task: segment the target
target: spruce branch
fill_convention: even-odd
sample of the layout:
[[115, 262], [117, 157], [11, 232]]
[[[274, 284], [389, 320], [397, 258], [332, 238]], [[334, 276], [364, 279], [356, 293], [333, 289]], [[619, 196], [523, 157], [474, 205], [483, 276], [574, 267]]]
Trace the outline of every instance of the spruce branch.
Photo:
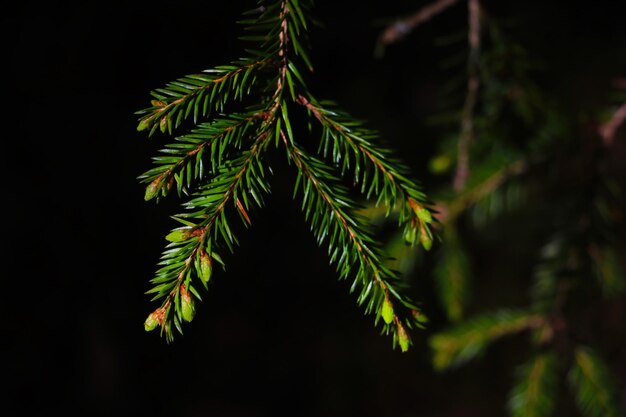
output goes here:
[[[323, 162], [309, 155], [296, 145], [290, 145], [283, 131], [282, 136], [289, 153], [289, 157], [298, 170], [295, 193], [301, 192], [303, 199], [303, 210], [320, 245], [327, 240], [330, 259], [335, 264], [341, 280], [352, 274], [355, 278], [351, 288], [352, 293], [360, 286], [360, 293], [357, 300], [359, 305], [366, 304], [366, 313], [376, 312], [376, 322], [383, 318], [383, 332], [389, 333], [393, 326], [394, 343], [399, 345], [403, 351], [407, 350], [410, 342], [405, 327], [421, 326], [423, 319], [417, 307], [393, 287], [399, 286], [396, 275], [384, 265], [383, 256], [364, 226], [363, 221], [349, 212], [357, 206], [350, 198], [347, 191]], [[410, 315], [402, 319], [396, 311], [400, 310], [393, 306], [399, 303], [403, 307], [409, 309]]]
[[349, 170], [353, 173], [353, 182], [368, 199], [376, 195], [376, 205], [384, 208], [386, 218], [394, 208], [399, 214], [399, 225], [405, 225], [404, 234], [406, 241], [412, 245], [420, 244], [427, 250], [431, 248], [433, 236], [428, 226], [433, 220], [423, 193], [417, 184], [408, 177], [408, 168], [400, 161], [393, 157], [392, 151], [373, 144], [377, 137], [377, 133], [363, 127], [361, 123], [335, 107], [330, 102], [325, 108], [313, 98], [299, 95], [297, 99], [322, 126], [322, 139], [319, 144], [319, 152], [341, 167], [342, 176]]
[[204, 153], [208, 152], [212, 166], [210, 170], [215, 171], [230, 150], [242, 146], [241, 141], [255, 125], [254, 121], [262, 118], [263, 114], [258, 111], [246, 114], [236, 114], [227, 116], [221, 119], [216, 119], [210, 123], [203, 123], [189, 133], [175, 138], [176, 142], [167, 144], [160, 152], [165, 155], [152, 158], [158, 166], [146, 172], [139, 177], [142, 183], [149, 183], [146, 192], [145, 200], [161, 196], [165, 197], [176, 182], [179, 197], [183, 191], [186, 195], [193, 184], [193, 181], [203, 177], [204, 167]]
[[519, 310], [501, 310], [494, 313], [489, 313], [473, 318], [455, 326], [446, 332], [441, 332], [430, 338], [430, 345], [434, 352], [433, 362], [436, 369], [441, 370], [459, 365], [472, 359], [483, 352], [488, 344], [504, 336], [514, 334], [524, 330], [539, 327], [545, 320], [543, 316]]
[[[262, 206], [261, 192], [269, 192], [269, 187], [264, 181], [264, 169], [258, 159], [271, 137], [265, 129], [257, 137], [252, 147], [224, 166], [213, 179], [200, 187], [184, 205], [190, 211], [174, 218], [185, 225], [170, 232], [167, 238], [171, 243], [165, 252], [160, 263], [161, 267], [151, 281], [155, 286], [147, 293], [156, 293], [155, 299], [165, 298], [157, 314], [161, 319], [162, 330], [169, 341], [173, 339], [171, 320], [182, 334], [181, 324], [182, 320], [191, 321], [193, 315], [185, 317], [182, 313], [184, 307], [182, 295], [188, 290], [199, 299], [201, 299], [192, 282], [192, 274], [195, 273], [205, 287], [210, 279], [210, 269], [214, 259], [221, 260], [218, 252], [213, 249], [221, 242], [231, 251], [238, 242], [225, 212], [227, 205], [232, 204], [246, 225], [250, 224], [249, 212], [253, 202]], [[193, 306], [193, 298], [187, 293], [187, 304]], [[172, 313], [171, 306], [176, 307]]]
[[[382, 333], [393, 333], [393, 343], [405, 352], [412, 343], [408, 330], [423, 327], [427, 319], [415, 304], [402, 293], [403, 286], [396, 272], [385, 266], [387, 256], [381, 251], [366, 221], [354, 213], [358, 205], [343, 182], [349, 170], [355, 184], [368, 198], [385, 207], [387, 216], [396, 207], [400, 207], [400, 224], [411, 237], [410, 242], [430, 249], [434, 236], [430, 228], [434, 221], [425, 196], [417, 184], [408, 177], [408, 169], [393, 156], [391, 151], [376, 144], [377, 134], [361, 126], [361, 122], [327, 104], [317, 101], [308, 90], [297, 65], [300, 60], [311, 70], [311, 63], [305, 48], [308, 4], [297, 0], [282, 0], [273, 2], [262, 2], [241, 21], [249, 32], [261, 33], [241, 38], [259, 43], [259, 48], [248, 51], [254, 56], [204, 72], [208, 74], [184, 77], [152, 92], [153, 106], [139, 112], [139, 130], [149, 130], [149, 136], [159, 127], [163, 133], [171, 135], [193, 114], [194, 127], [187, 133], [178, 135], [152, 159], [156, 166], [140, 176], [139, 180], [147, 185], [145, 200], [165, 198], [175, 186], [179, 196], [187, 196], [183, 212], [172, 217], [181, 224], [165, 237], [170, 242], [163, 253], [149, 293], [162, 304], [145, 321], [146, 331], [160, 327], [168, 342], [173, 340], [175, 328], [182, 334], [182, 323], [193, 320], [196, 300], [200, 300], [199, 284], [207, 290], [215, 262], [224, 265], [220, 254], [223, 250], [234, 251], [237, 244], [236, 227], [231, 218], [234, 212], [246, 228], [252, 224], [251, 210], [263, 206], [263, 196], [270, 192], [265, 155], [270, 143], [285, 150], [288, 162], [297, 169], [294, 197], [300, 197], [304, 216], [319, 244], [326, 244], [331, 262], [335, 265], [340, 279], [355, 278], [350, 292], [359, 291], [358, 304], [365, 305], [365, 313], [375, 315], [375, 323], [383, 322]], [[291, 123], [290, 108], [304, 106], [321, 131], [318, 152], [326, 161], [305, 151], [299, 144], [300, 129]], [[257, 104], [243, 106], [243, 96], [249, 101], [258, 96]], [[237, 105], [245, 108], [230, 112]]]
[[455, 195], [454, 199], [448, 203], [440, 203], [439, 209], [442, 213], [439, 217], [442, 223], [451, 224], [455, 222], [461, 214], [465, 212], [469, 207], [477, 203], [482, 199], [492, 194], [508, 180], [527, 171], [528, 165], [527, 160], [521, 159], [504, 165], [498, 169], [482, 181], [470, 185], [464, 190]]
[[[431, 170], [434, 174], [451, 173], [454, 179], [450, 187], [445, 187], [436, 206], [439, 221], [444, 224], [443, 242], [434, 271], [443, 310], [450, 322], [458, 320], [464, 307], [468, 265], [461, 246], [456, 246], [455, 228], [467, 232], [468, 242], [481, 242], [483, 229], [491, 246], [495, 235], [502, 239], [498, 244], [524, 243], [532, 248], [545, 238], [549, 240], [536, 264], [529, 306], [524, 311], [504, 309], [499, 312], [465, 320], [430, 338], [434, 367], [439, 370], [448, 369], [477, 357], [495, 340], [524, 331], [529, 333], [533, 357], [518, 370], [509, 399], [510, 414], [514, 416], [548, 416], [558, 409], [555, 395], [564, 375], [558, 367], [557, 359], [575, 357], [568, 379], [584, 416], [617, 415], [615, 388], [605, 358], [586, 349], [581, 351], [574, 342], [594, 334], [588, 327], [602, 321], [596, 314], [607, 311], [593, 303], [607, 301], [598, 296], [623, 296], [626, 281], [617, 233], [621, 230], [624, 206], [619, 188], [619, 152], [616, 148], [626, 117], [623, 95], [617, 95], [611, 107], [601, 111], [604, 122], [584, 136], [583, 150], [569, 143], [573, 126], [552, 100], [531, 81], [532, 72], [538, 69], [522, 47], [504, 36], [496, 21], [481, 10], [480, 0], [467, 0], [468, 8], [467, 53], [457, 55], [445, 64], [449, 67], [463, 63], [463, 75], [450, 82], [449, 92], [459, 93], [451, 99], [456, 109], [458, 97], [465, 96], [463, 108], [437, 117], [436, 124], [455, 129], [440, 145], [440, 155], [432, 159]], [[434, 1], [416, 14], [416, 19], [429, 19], [457, 2]], [[518, 236], [507, 233], [520, 218], [544, 233], [540, 240], [525, 231]], [[385, 32], [391, 44], [413, 28], [398, 21]], [[489, 251], [472, 255], [484, 256], [490, 266], [494, 254]], [[454, 35], [445, 40], [447, 48], [462, 38]], [[503, 217], [498, 214], [516, 208], [516, 217]], [[526, 193], [546, 192], [535, 198], [524, 198]], [[379, 215], [380, 209], [367, 209], [373, 217]]]
[[207, 117], [212, 111], [223, 110], [230, 95], [242, 101], [244, 94], [249, 94], [257, 79], [254, 74], [255, 70], [262, 68], [270, 63], [271, 59], [242, 59], [233, 63], [233, 64], [206, 70], [202, 73], [188, 75], [151, 92], [154, 98], [151, 102], [152, 106], [137, 112], [141, 115], [140, 122], [137, 128], [140, 131], [149, 129], [149, 134], [152, 135], [158, 127], [164, 133], [172, 134], [173, 130], [179, 127], [183, 121], [192, 115], [195, 124], [200, 117]]
[[[474, 113], [478, 98], [478, 93], [480, 85], [479, 68], [479, 57], [481, 42], [481, 8], [479, 0], [467, 0], [468, 8], [468, 36], [469, 56], [467, 62], [467, 91], [461, 118], [459, 137], [457, 143], [457, 164], [453, 179], [453, 189], [459, 191], [463, 189], [469, 176], [469, 163], [470, 145], [474, 138]], [[380, 35], [376, 46], [375, 55], [382, 56], [385, 47], [402, 39], [416, 27], [453, 6], [459, 0], [437, 0], [425, 6], [414, 14], [404, 19], [400, 19], [388, 26]]]
[[527, 363], [519, 367], [516, 373], [516, 382], [511, 391], [508, 403], [511, 417], [547, 417], [551, 416], [556, 402], [557, 379], [558, 375], [556, 367], [556, 359], [553, 353], [543, 353], [535, 356]]
[[611, 375], [605, 363], [595, 351], [587, 347], [582, 346], [578, 346], [574, 353], [574, 362], [571, 368], [568, 376], [571, 387], [574, 392], [579, 409], [585, 417], [616, 417], [620, 415], [616, 402], [616, 392]]

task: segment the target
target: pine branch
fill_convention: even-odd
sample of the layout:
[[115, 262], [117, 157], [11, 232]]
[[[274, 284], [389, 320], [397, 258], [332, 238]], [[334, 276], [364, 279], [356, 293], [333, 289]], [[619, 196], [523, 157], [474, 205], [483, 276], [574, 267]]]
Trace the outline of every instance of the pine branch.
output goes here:
[[266, 129], [258, 135], [252, 147], [222, 168], [221, 172], [194, 194], [192, 199], [184, 205], [193, 212], [177, 215], [176, 219], [185, 225], [169, 234], [167, 238], [172, 242], [162, 256], [159, 269], [151, 282], [155, 285], [148, 293], [155, 293], [153, 300], [164, 298], [161, 307], [151, 314], [161, 327], [170, 342], [173, 338], [171, 322], [182, 333], [181, 322], [193, 320], [193, 314], [184, 314], [185, 309], [195, 311], [193, 298], [187, 291], [201, 299], [192, 281], [193, 272], [206, 288], [211, 275], [213, 259], [221, 259], [215, 248], [222, 242], [232, 251], [237, 242], [225, 212], [226, 207], [230, 203], [240, 215], [245, 226], [250, 224], [249, 212], [253, 201], [258, 206], [262, 205], [261, 192], [269, 192], [268, 185], [263, 182], [264, 168], [260, 163], [260, 155], [271, 137]]
[[[182, 321], [191, 321], [195, 313], [195, 298], [201, 299], [192, 282], [192, 272], [206, 286], [211, 275], [213, 259], [220, 260], [218, 252], [214, 249], [220, 242], [232, 251], [237, 243], [225, 211], [227, 204], [231, 202], [246, 225], [250, 224], [249, 212], [252, 201], [262, 206], [261, 191], [268, 192], [270, 187], [264, 181], [264, 168], [259, 157], [271, 138], [270, 129], [276, 121], [285, 80], [285, 70], [280, 70], [274, 82], [276, 86], [270, 101], [265, 110], [243, 118], [244, 122], [230, 125], [221, 130], [222, 137], [229, 137], [228, 133], [237, 133], [228, 145], [240, 144], [247, 130], [232, 128], [252, 123], [258, 118], [263, 118], [252, 146], [237, 157], [222, 164], [221, 160], [226, 148], [221, 146], [222, 151], [212, 155], [212, 165], [218, 168], [215, 177], [202, 185], [185, 207], [192, 211], [175, 217], [184, 227], [176, 229], [166, 237], [172, 242], [163, 254], [160, 265], [164, 265], [151, 281], [155, 286], [147, 293], [157, 293], [153, 300], [163, 298], [162, 305], [149, 316], [145, 323], [146, 330], [154, 330], [158, 325], [168, 341], [173, 340], [172, 324], [182, 334]], [[161, 183], [161, 178], [155, 178], [147, 188], [146, 197], [155, 196]], [[280, 41], [278, 49], [270, 48], [285, 66], [285, 41]], [[281, 12], [279, 26], [284, 36], [285, 13]], [[140, 126], [145, 121], [140, 118]]]
[[620, 415], [616, 405], [616, 393], [611, 376], [606, 365], [598, 355], [591, 349], [587, 347], [579, 346], [575, 349], [574, 362], [570, 370], [568, 377], [571, 387], [574, 392], [578, 407], [582, 414], [586, 417], [611, 417]]
[[318, 151], [338, 165], [343, 176], [349, 169], [353, 174], [353, 183], [360, 186], [360, 190], [368, 199], [376, 195], [376, 205], [386, 208], [387, 217], [393, 208], [399, 212], [399, 223], [406, 226], [404, 234], [407, 242], [412, 245], [421, 244], [427, 251], [431, 248], [433, 237], [428, 226], [432, 219], [425, 196], [416, 183], [407, 177], [408, 169], [398, 160], [392, 156], [391, 150], [375, 145], [374, 142], [378, 137], [376, 133], [363, 127], [361, 122], [353, 119], [348, 115], [335, 108], [329, 109], [332, 103], [323, 106], [312, 97], [299, 95], [297, 99], [322, 126], [322, 137]]
[[556, 398], [557, 380], [556, 360], [553, 354], [545, 353], [536, 356], [517, 370], [516, 381], [510, 395], [508, 404], [510, 411], [512, 417], [550, 417], [555, 407]]
[[518, 160], [513, 162], [506, 164], [482, 181], [471, 185], [457, 196], [449, 203], [441, 207], [443, 214], [440, 218], [445, 223], [453, 223], [467, 208], [492, 194], [509, 179], [514, 176], [519, 175], [527, 170], [529, 164], [524, 160]]
[[435, 368], [441, 370], [459, 365], [473, 359], [484, 351], [488, 344], [504, 336], [514, 334], [524, 330], [540, 326], [544, 319], [541, 315], [533, 314], [525, 311], [507, 310], [501, 310], [494, 313], [486, 314], [464, 322], [445, 332], [439, 333], [430, 338], [430, 345], [434, 352], [433, 360]]
[[[383, 332], [388, 334], [393, 325], [394, 341], [406, 352], [411, 341], [404, 328], [421, 327], [423, 316], [412, 302], [399, 294], [395, 287], [398, 286], [397, 278], [384, 264], [381, 253], [360, 219], [348, 213], [357, 206], [350, 198], [346, 189], [340, 185], [339, 180], [323, 162], [309, 155], [296, 145], [290, 145], [285, 134], [281, 133], [290, 159], [298, 169], [298, 176], [294, 192], [302, 194], [302, 208], [320, 245], [326, 240], [331, 261], [335, 264], [341, 280], [352, 274], [355, 278], [351, 288], [351, 293], [360, 287], [360, 293], [357, 301], [359, 305], [366, 304], [366, 313], [376, 313], [376, 322], [383, 318]], [[402, 319], [397, 304], [410, 310], [410, 315]]]
[[231, 95], [235, 98], [242, 100], [244, 95], [249, 94], [257, 79], [255, 71], [271, 63], [271, 59], [242, 59], [230, 65], [222, 66], [207, 70], [200, 74], [189, 75], [167, 84], [165, 87], [154, 90], [151, 94], [155, 99], [151, 101], [152, 106], [136, 113], [142, 115], [137, 129], [140, 131], [149, 129], [150, 135], [154, 133], [158, 127], [164, 133], [172, 134], [173, 130], [179, 127], [183, 121], [192, 116], [195, 124], [200, 117], [206, 117], [213, 111], [223, 111], [224, 107]]
[[[250, 129], [254, 128], [256, 120], [260, 120], [263, 116], [263, 112], [251, 112], [247, 114], [225, 116], [223, 119], [217, 119], [209, 123], [203, 123], [189, 133], [175, 138], [176, 142], [167, 144], [160, 152], [165, 155], [152, 158], [157, 167], [146, 172], [139, 177], [142, 183], [149, 183], [146, 192], [145, 199], [149, 200], [159, 196], [165, 197], [176, 182], [179, 197], [183, 191], [186, 195], [195, 181], [204, 177], [205, 165], [208, 161], [210, 172], [215, 172], [217, 167], [221, 165], [228, 152], [232, 148], [240, 148]], [[208, 160], [204, 157], [208, 153]]]
[[[359, 123], [345, 114], [326, 110], [309, 93], [295, 62], [298, 57], [310, 69], [311, 63], [304, 46], [307, 24], [304, 12], [308, 5], [297, 0], [282, 0], [267, 4], [263, 2], [242, 21], [248, 31], [261, 34], [241, 37], [259, 43], [259, 49], [248, 51], [254, 56], [206, 72], [211, 75], [186, 76], [154, 91], [153, 107], [140, 111], [139, 130], [149, 130], [151, 135], [157, 127], [171, 135], [192, 113], [195, 127], [166, 145], [154, 159], [156, 166], [138, 178], [147, 185], [145, 200], [167, 196], [176, 185], [178, 194], [190, 197], [183, 205], [186, 211], [172, 217], [182, 225], [166, 236], [170, 242], [163, 253], [149, 293], [162, 304], [145, 320], [146, 331], [160, 327], [168, 342], [173, 339], [173, 328], [182, 333], [182, 322], [193, 320], [196, 300], [201, 300], [198, 290], [200, 283], [207, 289], [215, 261], [222, 263], [219, 253], [224, 249], [233, 251], [238, 242], [230, 216], [235, 212], [246, 227], [251, 225], [251, 209], [263, 206], [263, 195], [269, 192], [264, 155], [270, 143], [284, 147], [289, 160], [297, 169], [295, 195], [301, 195], [303, 211], [319, 244], [327, 244], [331, 263], [335, 263], [340, 279], [354, 276], [351, 292], [359, 290], [358, 305], [366, 305], [366, 313], [375, 315], [375, 323], [383, 322], [383, 334], [393, 333], [393, 342], [406, 352], [412, 342], [407, 330], [424, 326], [426, 318], [408, 298], [400, 293], [403, 286], [396, 274], [385, 266], [386, 258], [375, 241], [367, 223], [351, 212], [358, 207], [332, 166], [307, 152], [297, 143], [298, 128], [292, 126], [289, 108], [294, 105], [304, 105], [323, 130], [319, 152], [333, 141], [333, 162], [343, 167], [338, 174], [345, 174], [348, 168], [355, 170], [355, 185], [360, 184], [369, 199], [376, 195], [378, 204], [385, 206], [388, 216], [394, 206], [401, 206], [400, 226], [412, 233], [411, 243], [420, 242], [427, 250], [432, 243], [433, 235], [430, 229], [433, 220], [422, 192], [408, 176], [408, 170], [386, 149], [376, 147], [372, 141], [376, 134], [364, 128], [354, 129]], [[227, 112], [232, 104], [242, 106], [243, 95], [258, 96], [258, 103], [236, 112]], [[208, 118], [206, 122], [199, 123], [198, 118]]]

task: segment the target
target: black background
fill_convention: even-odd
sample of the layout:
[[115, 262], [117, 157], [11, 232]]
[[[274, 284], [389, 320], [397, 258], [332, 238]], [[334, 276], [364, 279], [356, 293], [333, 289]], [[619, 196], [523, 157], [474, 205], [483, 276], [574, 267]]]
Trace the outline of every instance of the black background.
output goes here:
[[[144, 293], [173, 222], [167, 217], [178, 210], [178, 202], [146, 203], [136, 177], [150, 167], [150, 158], [165, 138], [137, 132], [135, 111], [148, 106], [149, 91], [179, 76], [231, 61], [243, 52], [235, 19], [254, 2], [166, 1], [99, 2], [24, 1], [2, 11], [3, 98], [2, 127], [3, 192], [2, 353], [3, 398], [0, 414], [7, 416], [295, 416], [502, 416], [518, 340], [508, 341], [507, 355], [494, 351], [487, 360], [441, 376], [432, 372], [426, 338], [440, 323], [416, 336], [416, 346], [407, 355], [391, 349], [391, 339], [379, 335], [370, 317], [364, 317], [348, 290], [349, 282], [338, 282], [323, 250], [317, 247], [289, 191], [292, 171], [277, 158], [273, 192], [265, 209], [253, 212], [253, 227], [239, 232], [241, 244], [235, 254], [226, 256], [227, 270], [216, 274], [194, 321], [172, 345], [143, 329], [143, 320], [155, 306]], [[373, 58], [374, 43], [386, 20], [416, 10], [424, 1], [354, 2], [318, 1], [313, 13], [325, 25], [312, 31], [312, 56], [316, 70], [310, 86], [319, 97], [333, 99], [388, 137], [429, 189], [424, 165], [435, 140], [423, 119], [433, 112], [438, 90], [446, 75], [437, 64], [447, 53], [433, 46], [433, 38], [465, 29], [466, 7], [458, 5], [409, 36], [403, 43], [390, 47], [382, 59]], [[518, 21], [519, 36], [546, 65], [545, 83], [562, 97], [593, 102], [604, 94], [611, 78], [626, 75], [626, 15], [623, 1], [551, 2], [533, 1], [485, 2], [491, 13]], [[415, 297], [437, 316], [430, 276], [417, 276], [414, 285]]]

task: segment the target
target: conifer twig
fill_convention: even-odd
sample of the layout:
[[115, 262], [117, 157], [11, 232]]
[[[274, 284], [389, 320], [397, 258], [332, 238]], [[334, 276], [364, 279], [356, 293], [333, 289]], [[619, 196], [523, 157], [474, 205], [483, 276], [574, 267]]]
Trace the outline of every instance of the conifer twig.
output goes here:
[[481, 30], [480, 7], [479, 0], [468, 0], [468, 41], [469, 47], [467, 92], [462, 114], [461, 127], [458, 143], [457, 162], [456, 170], [453, 180], [453, 187], [457, 192], [463, 189], [469, 175], [469, 149], [474, 136], [473, 114], [475, 109], [480, 82], [478, 71], [480, 48], [480, 34]]
[[[238, 60], [234, 64], [204, 71], [212, 75], [192, 75], [180, 78], [153, 92], [153, 107], [140, 111], [138, 131], [148, 130], [151, 136], [157, 128], [170, 136], [192, 113], [195, 126], [189, 133], [176, 137], [153, 159], [156, 166], [139, 177], [146, 186], [145, 200], [164, 198], [176, 184], [178, 192], [191, 198], [182, 205], [187, 211], [172, 217], [182, 224], [166, 236], [167, 244], [148, 294], [154, 294], [153, 300], [162, 299], [161, 306], [148, 316], [144, 324], [147, 332], [160, 327], [167, 340], [172, 341], [174, 327], [182, 334], [182, 323], [191, 321], [195, 313], [195, 300], [202, 300], [196, 286], [200, 282], [207, 290], [214, 260], [223, 265], [219, 252], [224, 248], [232, 252], [238, 242], [228, 212], [238, 215], [245, 228], [252, 224], [251, 210], [263, 204], [262, 196], [268, 192], [266, 152], [272, 142], [285, 151], [289, 163], [295, 165], [297, 173], [293, 197], [301, 196], [303, 212], [319, 244], [327, 244], [331, 263], [335, 265], [340, 278], [355, 277], [350, 291], [360, 290], [357, 302], [375, 316], [375, 323], [383, 322], [383, 334], [393, 333], [393, 344], [405, 352], [412, 343], [407, 330], [422, 326], [426, 319], [416, 306], [400, 292], [402, 285], [396, 273], [385, 266], [386, 257], [371, 234], [367, 223], [353, 212], [358, 206], [342, 183], [340, 176], [349, 172], [366, 196], [389, 209], [401, 202], [400, 225], [410, 237], [410, 244], [418, 243], [428, 250], [432, 244], [431, 224], [433, 220], [424, 195], [416, 183], [408, 177], [408, 169], [391, 155], [391, 151], [374, 144], [376, 134], [345, 113], [328, 109], [331, 104], [317, 101], [309, 92], [297, 66], [298, 57], [311, 69], [311, 64], [302, 42], [306, 39], [308, 2], [297, 0], [266, 0], [266, 4], [247, 13], [251, 18], [241, 21], [253, 35], [241, 39], [259, 42], [260, 49], [248, 50], [252, 57]], [[295, 104], [303, 105], [313, 121], [322, 128], [317, 154], [328, 157], [331, 150], [333, 160], [330, 164], [305, 151], [299, 144], [301, 130], [290, 121], [290, 107]], [[241, 102], [243, 95], [258, 94], [258, 103], [250, 105]], [[234, 102], [244, 109], [234, 113], [223, 113]], [[208, 122], [198, 124], [198, 117], [209, 117]]]
[[383, 47], [390, 44], [397, 42], [403, 38], [419, 25], [428, 21], [458, 2], [458, 0], [437, 0], [432, 3], [427, 5], [412, 15], [403, 19], [400, 19], [389, 25], [387, 27], [379, 37], [379, 46]]
[[460, 194], [448, 204], [442, 203], [437, 204], [437, 209], [439, 213], [438, 219], [443, 223], [451, 223], [470, 205], [475, 203], [482, 198], [490, 194], [500, 186], [510, 177], [514, 175], [519, 175], [528, 169], [528, 163], [524, 160], [518, 160], [505, 166], [494, 173], [482, 182]]

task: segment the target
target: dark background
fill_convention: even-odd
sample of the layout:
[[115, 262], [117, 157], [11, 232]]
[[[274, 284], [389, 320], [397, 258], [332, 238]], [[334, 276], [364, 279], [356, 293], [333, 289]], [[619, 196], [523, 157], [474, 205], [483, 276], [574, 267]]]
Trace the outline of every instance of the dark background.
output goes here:
[[[146, 203], [136, 177], [151, 166], [150, 159], [164, 139], [136, 132], [136, 111], [149, 105], [149, 91], [177, 77], [231, 61], [244, 51], [235, 20], [255, 3], [248, 1], [112, 1], [102, 2], [23, 1], [5, 9], [2, 14], [3, 98], [2, 124], [3, 194], [3, 229], [2, 374], [4, 382], [1, 416], [295, 416], [501, 416], [520, 344], [513, 338], [483, 360], [451, 373], [433, 373], [426, 338], [443, 324], [435, 320], [429, 329], [416, 335], [416, 345], [407, 355], [391, 349], [391, 340], [381, 335], [348, 292], [349, 282], [338, 282], [323, 250], [317, 247], [295, 203], [290, 200], [291, 169], [276, 161], [273, 192], [265, 209], [254, 211], [251, 230], [239, 232], [241, 246], [225, 259], [228, 270], [216, 273], [194, 320], [172, 345], [143, 329], [143, 320], [156, 307], [145, 294], [172, 222], [168, 217], [178, 211], [178, 202]], [[438, 64], [449, 52], [433, 46], [436, 37], [465, 30], [466, 8], [461, 3], [389, 49], [382, 59], [373, 58], [374, 43], [386, 20], [418, 9], [425, 1], [355, 2], [318, 1], [313, 13], [325, 26], [312, 30], [312, 57], [316, 70], [310, 86], [319, 97], [333, 99], [387, 137], [430, 189], [425, 163], [436, 142], [435, 132], [423, 120], [434, 112], [439, 90], [447, 75]], [[611, 78], [626, 75], [626, 15], [623, 1], [553, 2], [535, 1], [484, 2], [490, 13], [517, 21], [516, 34], [545, 65], [542, 82], [573, 109], [602, 99]], [[437, 309], [430, 276], [416, 276], [412, 291], [437, 318]], [[502, 286], [504, 299], [515, 298]]]

